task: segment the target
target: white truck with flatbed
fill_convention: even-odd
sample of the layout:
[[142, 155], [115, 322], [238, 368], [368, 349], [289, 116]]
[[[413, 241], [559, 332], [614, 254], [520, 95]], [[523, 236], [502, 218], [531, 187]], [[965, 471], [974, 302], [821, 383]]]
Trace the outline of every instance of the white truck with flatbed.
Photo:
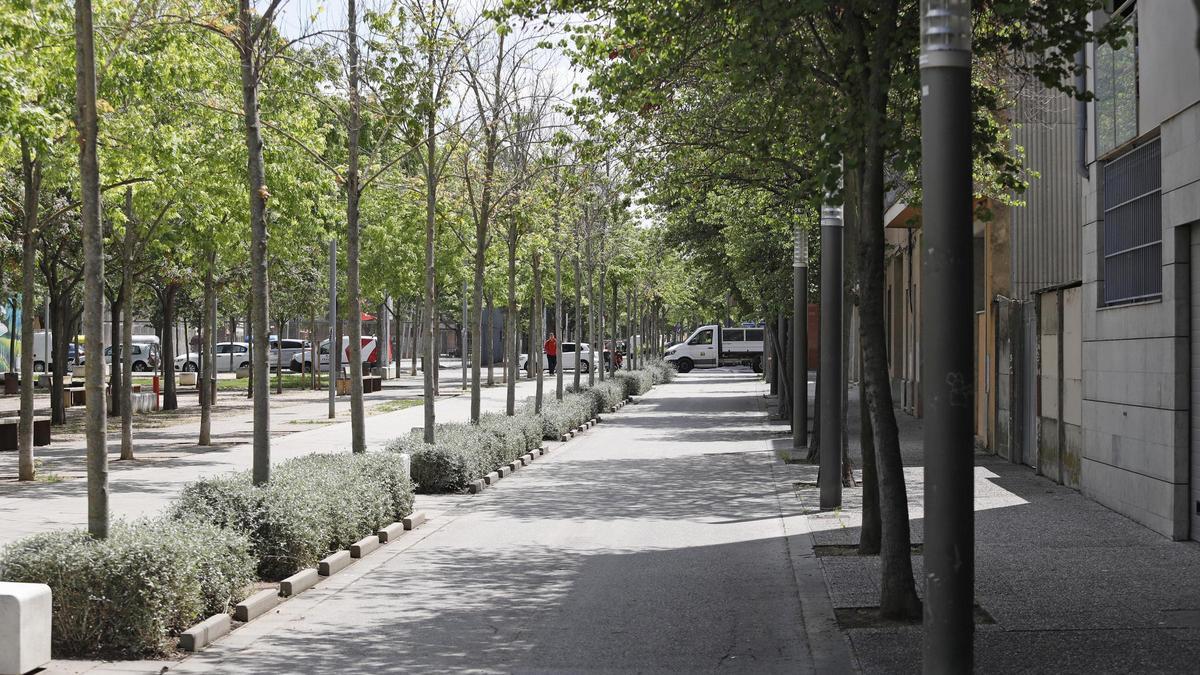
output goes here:
[[759, 326], [723, 327], [716, 325], [706, 325], [698, 328], [683, 342], [670, 346], [664, 354], [663, 358], [674, 365], [679, 372], [686, 373], [695, 368], [713, 368], [723, 366], [748, 365], [756, 372], [762, 372], [764, 327]]

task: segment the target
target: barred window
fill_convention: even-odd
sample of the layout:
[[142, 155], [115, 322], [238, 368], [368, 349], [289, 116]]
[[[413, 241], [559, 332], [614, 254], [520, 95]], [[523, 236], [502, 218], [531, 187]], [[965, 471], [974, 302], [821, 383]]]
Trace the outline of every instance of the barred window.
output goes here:
[[1161, 156], [1159, 140], [1155, 139], [1103, 164], [1103, 305], [1113, 305], [1161, 298], [1162, 290]]

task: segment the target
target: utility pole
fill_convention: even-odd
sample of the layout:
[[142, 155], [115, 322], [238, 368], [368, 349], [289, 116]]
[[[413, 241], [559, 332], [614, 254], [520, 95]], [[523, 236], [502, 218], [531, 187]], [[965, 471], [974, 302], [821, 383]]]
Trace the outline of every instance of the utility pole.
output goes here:
[[808, 409], [807, 386], [807, 343], [808, 339], [807, 324], [808, 305], [807, 290], [808, 247], [807, 240], [807, 231], [798, 224], [794, 229], [793, 283], [793, 314], [794, 320], [792, 337], [793, 387], [792, 398], [793, 448], [807, 448]]
[[925, 581], [923, 671], [928, 674], [965, 673], [973, 671], [974, 516], [973, 511], [973, 335], [972, 258], [973, 187], [971, 143], [971, 49], [972, 20], [970, 0], [922, 0], [920, 69], [921, 93], [923, 218], [922, 299], [923, 371], [925, 410], [924, 439], [925, 533], [924, 556]]
[[827, 202], [834, 196], [828, 195], [821, 216], [821, 305], [820, 364], [822, 385], [820, 389], [820, 433], [819, 472], [820, 508], [824, 510], [839, 508], [842, 502], [841, 470], [843, 425], [841, 417], [841, 393], [845, 386], [842, 359], [843, 228], [842, 207]]
[[[328, 417], [333, 420], [336, 416], [336, 377], [333, 369], [335, 349], [340, 352], [340, 344], [335, 344], [337, 340], [336, 330], [337, 312], [337, 249], [336, 238], [332, 238], [329, 243], [329, 347], [328, 351], [329, 371], [329, 402]], [[319, 373], [320, 366], [318, 354], [313, 363], [313, 368]]]

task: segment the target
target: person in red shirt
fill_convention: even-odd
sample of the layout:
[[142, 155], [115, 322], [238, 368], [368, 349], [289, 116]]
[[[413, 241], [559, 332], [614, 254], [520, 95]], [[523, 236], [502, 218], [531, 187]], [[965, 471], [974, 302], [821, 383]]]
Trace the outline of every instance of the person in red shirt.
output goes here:
[[558, 343], [556, 338], [554, 332], [550, 332], [549, 336], [544, 343], [544, 351], [546, 355], [549, 370], [549, 374], [555, 374], [558, 352]]

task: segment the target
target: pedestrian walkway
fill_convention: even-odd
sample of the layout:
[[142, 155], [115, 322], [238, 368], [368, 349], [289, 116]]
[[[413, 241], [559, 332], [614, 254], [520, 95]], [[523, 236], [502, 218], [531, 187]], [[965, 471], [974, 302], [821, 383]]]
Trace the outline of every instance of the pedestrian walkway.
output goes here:
[[[991, 455], [975, 454], [976, 601], [985, 616], [976, 633], [976, 670], [980, 673], [1091, 673], [1196, 672], [1200, 657], [1200, 544], [1166, 539], [1072, 490], [1035, 475], [1032, 469]], [[810, 515], [814, 541], [833, 603], [847, 620], [856, 618], [846, 608], [878, 606], [879, 558], [856, 556], [846, 548], [858, 543], [862, 488], [846, 488], [842, 510]], [[863, 673], [920, 673], [921, 626], [856, 627], [847, 631]], [[922, 424], [920, 420], [898, 412], [914, 543], [923, 542]], [[857, 392], [852, 390], [848, 430], [856, 467], [861, 465]], [[804, 509], [815, 509], [819, 502], [813, 467], [796, 491]], [[912, 559], [918, 592], [922, 594], [923, 562], [919, 549]]]
[[801, 515], [793, 508], [788, 468], [772, 459], [770, 432], [763, 424], [762, 384], [749, 372], [700, 375], [664, 386], [490, 490], [459, 502], [395, 547], [386, 548], [173, 668], [174, 672], [296, 673], [494, 671], [539, 672], [603, 671], [694, 672], [722, 669], [746, 672], [843, 672], [850, 666], [844, 640], [832, 627], [832, 616]]
[[[132, 519], [157, 513], [189, 482], [219, 473], [250, 469], [252, 462], [251, 434], [253, 422], [251, 410], [239, 410], [213, 416], [214, 446], [195, 446], [198, 424], [192, 423], [136, 431], [135, 454], [143, 459], [130, 462], [115, 461], [119, 452], [119, 435], [109, 434], [110, 469], [109, 484], [111, 514], [115, 518]], [[44, 459], [43, 472], [68, 478], [56, 483], [0, 482], [0, 545], [34, 533], [58, 529], [87, 527], [86, 481], [84, 469], [85, 441], [79, 437], [72, 442], [58, 442], [49, 448], [35, 448], [35, 454]], [[338, 398], [339, 423], [324, 424], [328, 403], [310, 395], [308, 402], [279, 400], [272, 408], [272, 463], [316, 452], [350, 452], [349, 398]], [[377, 449], [425, 422], [422, 405], [368, 417], [365, 429], [368, 449]], [[435, 401], [437, 422], [462, 422], [470, 418], [470, 396], [456, 395]], [[502, 386], [481, 390], [481, 405], [484, 412], [504, 410], [507, 390]], [[16, 475], [16, 452], [0, 453], [0, 475]], [[533, 395], [535, 383], [527, 380], [517, 383], [517, 396], [520, 401]], [[392, 400], [420, 393], [419, 389], [392, 393]], [[457, 389], [444, 385], [443, 392], [461, 394]], [[374, 399], [365, 403], [374, 407]]]

